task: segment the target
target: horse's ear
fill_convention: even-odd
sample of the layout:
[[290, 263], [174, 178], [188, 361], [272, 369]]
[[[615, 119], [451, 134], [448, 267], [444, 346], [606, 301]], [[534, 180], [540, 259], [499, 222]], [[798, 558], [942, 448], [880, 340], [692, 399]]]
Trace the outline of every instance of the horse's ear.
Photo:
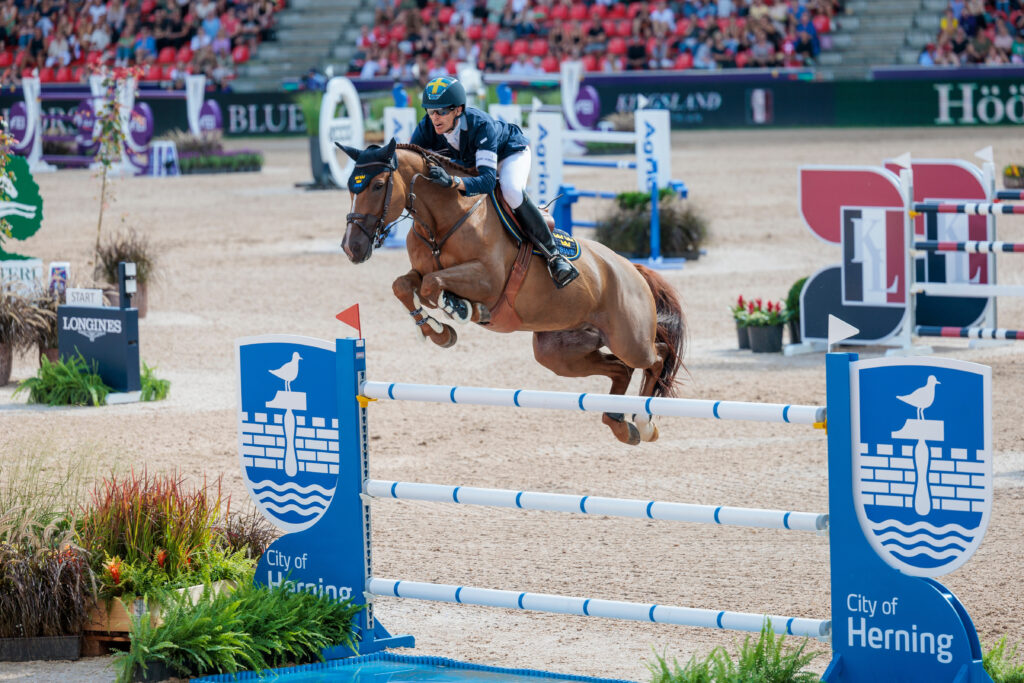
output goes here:
[[397, 140], [393, 137], [392, 137], [386, 149], [387, 155], [387, 159], [394, 155], [396, 148], [397, 144]]
[[358, 160], [359, 155], [361, 154], [361, 150], [356, 149], [342, 144], [339, 142], [335, 142], [336, 146], [343, 151], [353, 160]]

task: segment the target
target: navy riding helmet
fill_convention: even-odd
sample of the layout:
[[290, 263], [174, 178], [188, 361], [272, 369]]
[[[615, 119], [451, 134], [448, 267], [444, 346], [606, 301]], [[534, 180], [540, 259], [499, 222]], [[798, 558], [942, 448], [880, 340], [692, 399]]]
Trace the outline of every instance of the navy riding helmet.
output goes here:
[[454, 78], [448, 77], [437, 77], [427, 83], [422, 94], [422, 105], [424, 109], [440, 108], [444, 107], [466, 105], [466, 92], [461, 82]]

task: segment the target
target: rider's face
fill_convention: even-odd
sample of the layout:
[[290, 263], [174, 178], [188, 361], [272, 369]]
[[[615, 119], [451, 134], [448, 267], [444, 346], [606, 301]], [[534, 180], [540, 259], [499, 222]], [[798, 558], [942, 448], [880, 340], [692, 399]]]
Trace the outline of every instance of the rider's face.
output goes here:
[[445, 107], [427, 110], [435, 130], [439, 134], [449, 133], [454, 127], [457, 114], [457, 107]]

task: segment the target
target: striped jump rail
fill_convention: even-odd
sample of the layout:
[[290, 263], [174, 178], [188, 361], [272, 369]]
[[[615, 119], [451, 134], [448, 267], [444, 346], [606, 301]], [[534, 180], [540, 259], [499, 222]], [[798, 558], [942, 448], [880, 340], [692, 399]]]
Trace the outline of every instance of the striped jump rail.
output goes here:
[[1024, 243], [1018, 243], [999, 241], [964, 241], [960, 242], [928, 240], [914, 242], [914, 249], [919, 251], [944, 252], [989, 253], [1024, 253]]
[[914, 283], [910, 288], [912, 293], [920, 294], [921, 293], [933, 296], [966, 297], [990, 297], [995, 296], [1024, 297], [1024, 286], [1020, 285], [980, 284], [956, 283]]
[[826, 408], [822, 406], [798, 405], [598, 394], [476, 387], [470, 387], [365, 381], [360, 388], [362, 396], [375, 399], [561, 410], [719, 419], [730, 420], [801, 424], [821, 427], [826, 421]]
[[924, 213], [983, 215], [1024, 214], [1024, 205], [1012, 204], [980, 203], [914, 203], [911, 214], [916, 215]]
[[591, 160], [569, 159], [564, 159], [562, 163], [565, 166], [588, 167], [624, 169], [636, 169], [638, 164], [634, 161], [628, 161], [622, 160], [618, 161], [608, 160]]
[[999, 190], [996, 194], [996, 199], [1003, 200], [1019, 200], [1024, 199], [1024, 190], [1016, 189], [1011, 190]]
[[585, 130], [564, 130], [561, 135], [567, 139], [579, 142], [629, 143], [635, 143], [637, 139], [637, 133], [634, 131], [607, 131]]
[[792, 617], [595, 599], [549, 594], [522, 592], [370, 577], [367, 582], [367, 592], [372, 595], [523, 610], [710, 628], [759, 632], [768, 618], [775, 633], [827, 640], [831, 637], [831, 621]]
[[924, 326], [917, 326], [914, 331], [918, 336], [981, 339], [1012, 340], [1024, 340], [1024, 330], [1016, 330], [1000, 328], [966, 327]]
[[629, 518], [818, 532], [824, 532], [829, 528], [827, 514], [627, 499], [591, 496], [457, 486], [369, 479], [364, 482], [363, 493], [372, 498], [463, 504], [527, 510], [577, 513]]

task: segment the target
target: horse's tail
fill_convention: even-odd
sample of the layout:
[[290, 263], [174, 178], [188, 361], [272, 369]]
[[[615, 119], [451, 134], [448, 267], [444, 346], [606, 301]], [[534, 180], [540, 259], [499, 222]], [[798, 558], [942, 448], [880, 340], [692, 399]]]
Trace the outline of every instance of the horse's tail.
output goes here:
[[637, 264], [635, 266], [650, 288], [656, 304], [657, 318], [656, 340], [668, 345], [669, 351], [653, 391], [653, 396], [675, 397], [675, 377], [680, 368], [685, 368], [682, 362], [685, 350], [687, 332], [685, 315], [676, 294], [669, 283], [656, 272], [644, 266]]

